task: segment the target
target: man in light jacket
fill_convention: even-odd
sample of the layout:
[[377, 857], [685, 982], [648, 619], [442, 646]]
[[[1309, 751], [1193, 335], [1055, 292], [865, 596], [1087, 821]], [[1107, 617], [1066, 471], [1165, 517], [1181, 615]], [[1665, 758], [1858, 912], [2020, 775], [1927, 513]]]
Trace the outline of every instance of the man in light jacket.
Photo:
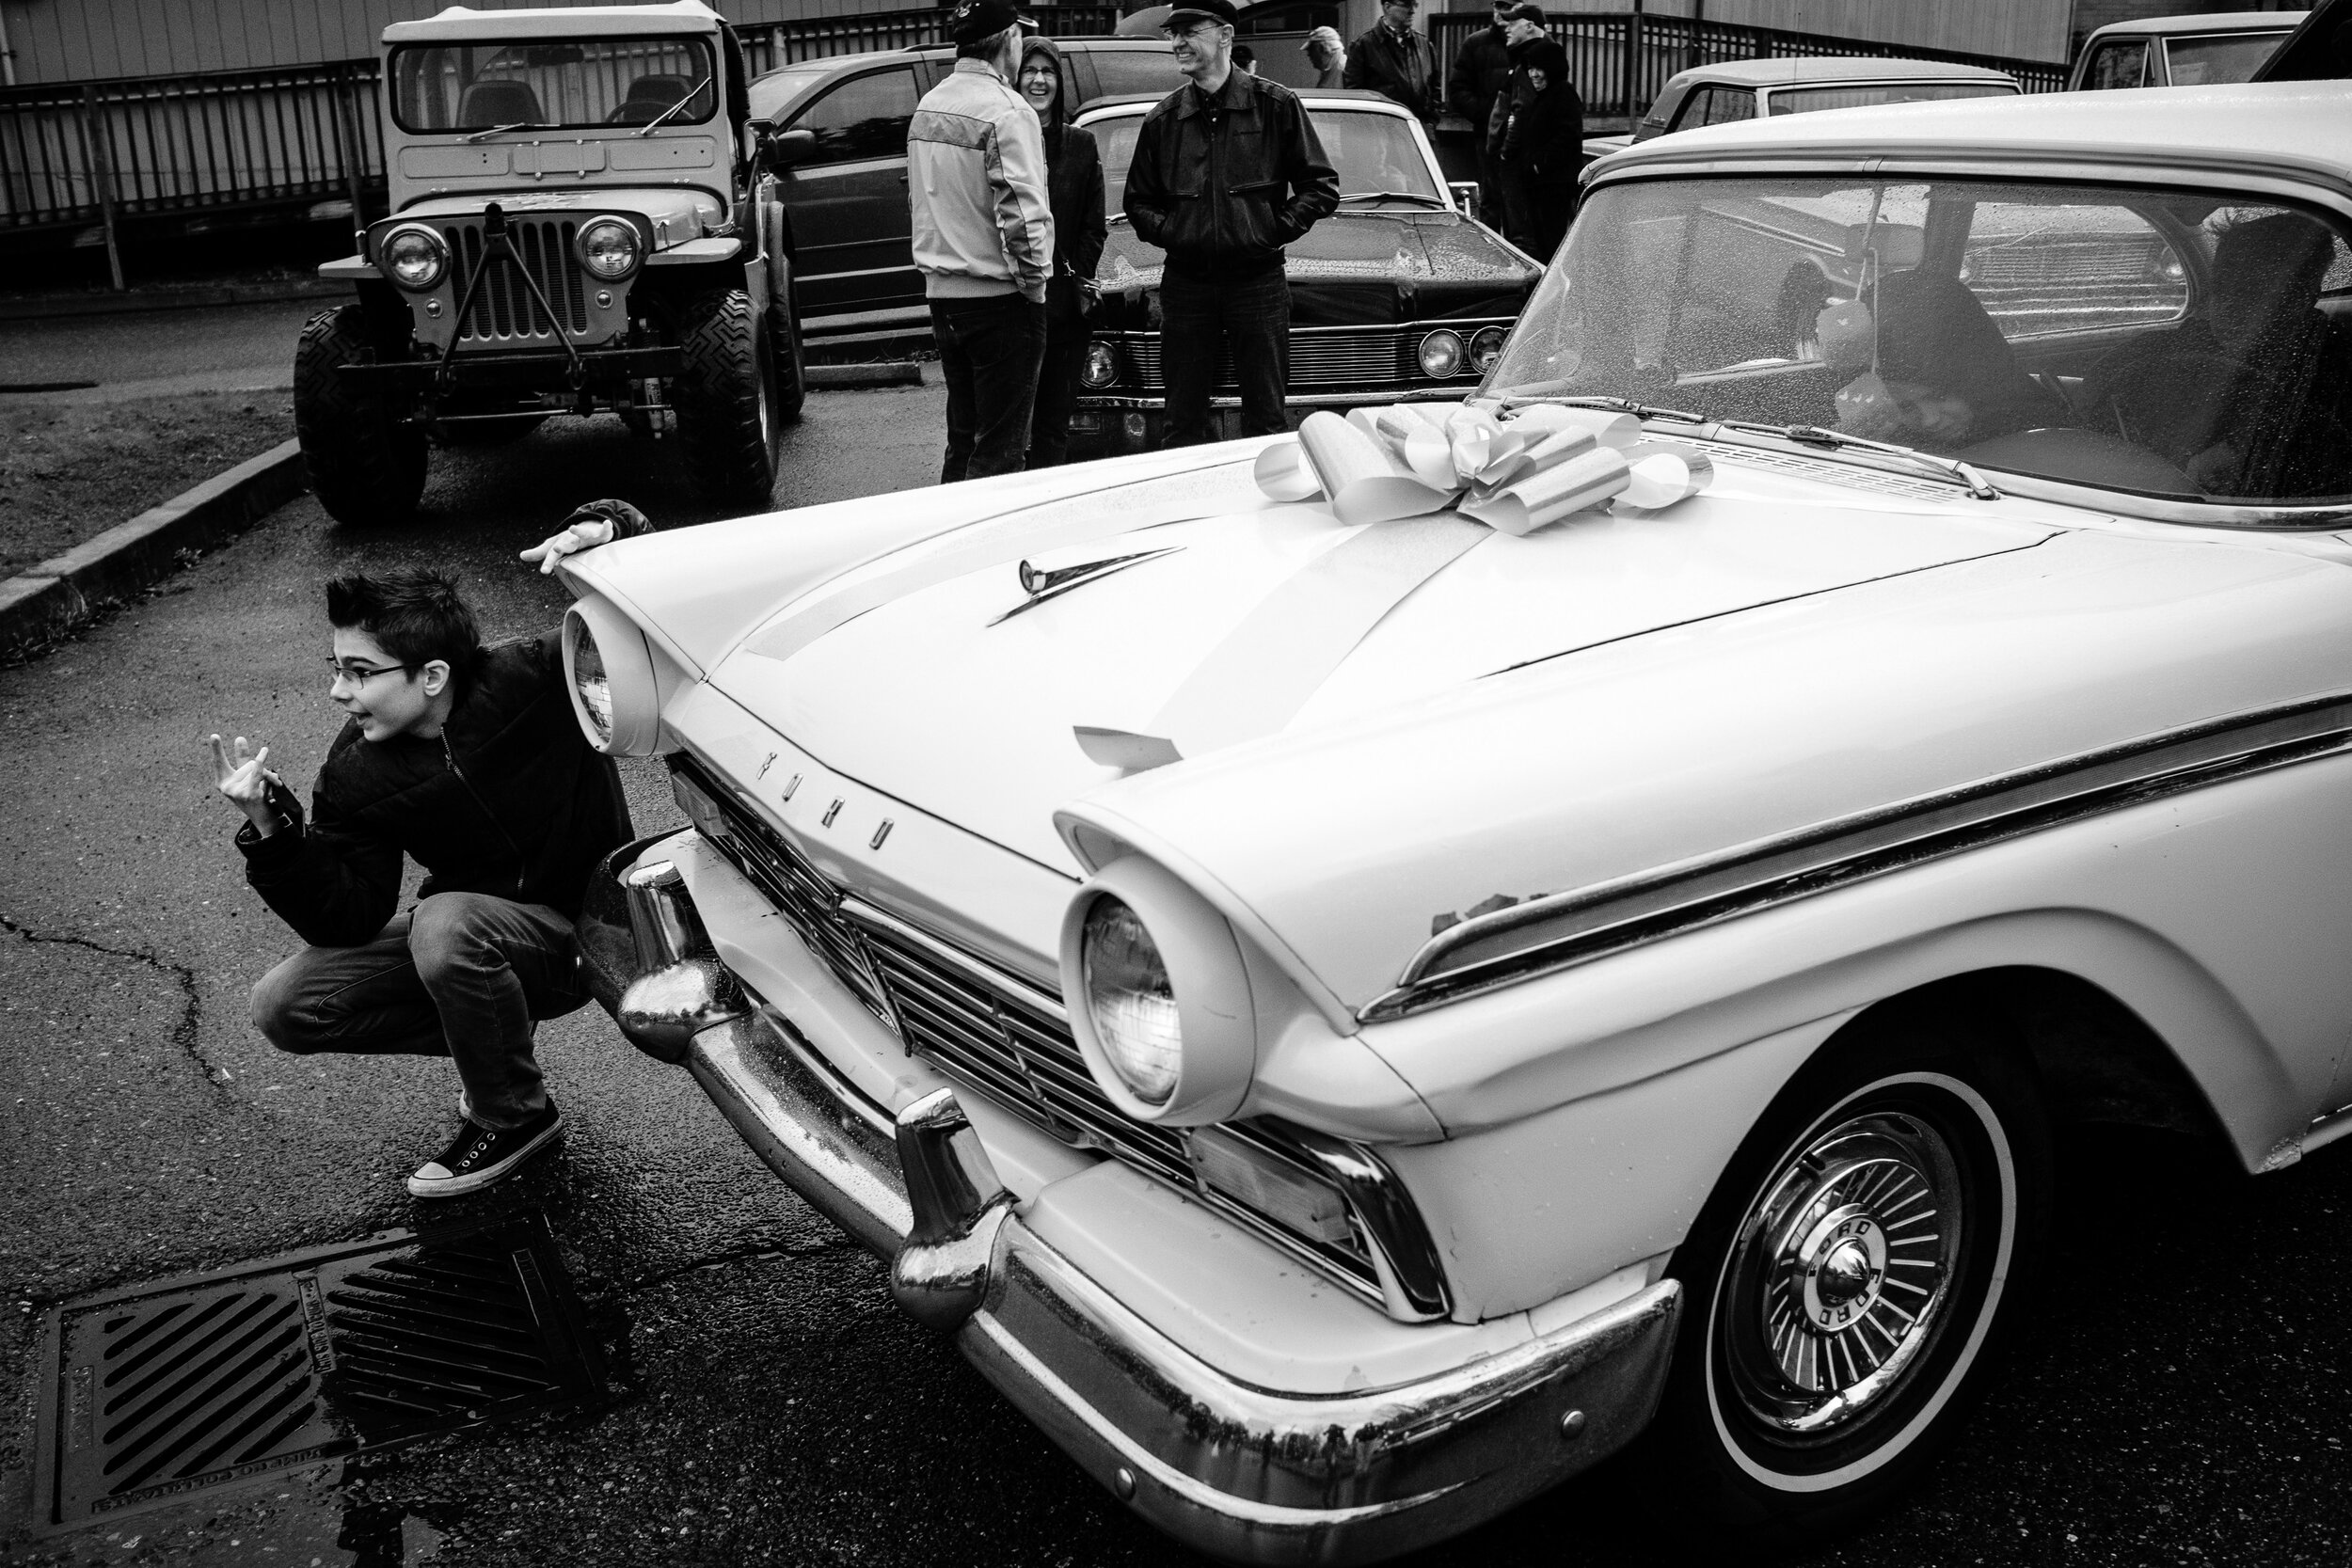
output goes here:
[[948, 20], [958, 56], [952, 72], [923, 97], [910, 126], [908, 145], [913, 257], [925, 280], [947, 394], [947, 441], [941, 477], [945, 483], [1022, 469], [1046, 336], [1046, 290], [1053, 270], [1054, 236], [1042, 133], [1037, 116], [1015, 88], [1022, 36], [1011, 0], [961, 0]]

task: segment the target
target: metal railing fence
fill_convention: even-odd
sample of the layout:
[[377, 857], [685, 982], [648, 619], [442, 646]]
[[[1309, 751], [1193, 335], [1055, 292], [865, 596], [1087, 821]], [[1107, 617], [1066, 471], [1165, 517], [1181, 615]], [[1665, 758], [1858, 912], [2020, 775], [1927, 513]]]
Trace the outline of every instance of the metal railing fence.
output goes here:
[[[2010, 72], [2028, 93], [2063, 89], [2068, 67], [2062, 63], [2003, 57], [1663, 15], [1626, 12], [1553, 15], [1549, 30], [1567, 52], [1571, 71], [1588, 119], [1616, 118], [1630, 120], [1645, 109], [1675, 73], [1698, 65], [1774, 57], [1891, 57], [1935, 60], [1983, 66]], [[1462, 43], [1489, 22], [1486, 14], [1445, 13], [1426, 17], [1443, 71], [1449, 74]]]

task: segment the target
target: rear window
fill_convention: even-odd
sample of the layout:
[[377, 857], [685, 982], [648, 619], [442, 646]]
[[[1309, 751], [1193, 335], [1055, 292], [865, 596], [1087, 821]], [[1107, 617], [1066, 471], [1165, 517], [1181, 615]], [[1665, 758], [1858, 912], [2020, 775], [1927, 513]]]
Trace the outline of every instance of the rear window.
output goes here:
[[1859, 84], [1851, 86], [1809, 87], [1776, 90], [1768, 95], [1767, 111], [1772, 117], [1833, 109], [1910, 103], [1946, 101], [2016, 94], [2015, 87], [1998, 82], [1946, 82], [1923, 83]]
[[2170, 85], [2185, 86], [2248, 82], [2275, 51], [2285, 35], [2264, 33], [2167, 40], [2166, 47]]

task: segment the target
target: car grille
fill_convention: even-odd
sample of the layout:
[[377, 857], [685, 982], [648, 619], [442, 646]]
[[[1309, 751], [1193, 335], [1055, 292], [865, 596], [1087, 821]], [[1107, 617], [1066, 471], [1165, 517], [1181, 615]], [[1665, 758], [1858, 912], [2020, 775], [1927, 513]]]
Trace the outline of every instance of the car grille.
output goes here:
[[[1289, 341], [1289, 387], [1295, 392], [1358, 387], [1391, 387], [1406, 382], [1428, 386], [1459, 385], [1466, 396], [1477, 384], [1477, 375], [1467, 371], [1444, 383], [1422, 374], [1417, 360], [1422, 340], [1443, 325], [1468, 340], [1484, 325], [1509, 324], [1475, 321], [1418, 324], [1401, 328], [1292, 329]], [[1153, 393], [1165, 392], [1160, 337], [1157, 332], [1116, 335], [1129, 361], [1120, 384]], [[1228, 352], [1220, 351], [1216, 372], [1216, 392], [1233, 396], [1238, 387]]]
[[[485, 269], [473, 303], [458, 329], [459, 339], [500, 344], [556, 343], [560, 334], [584, 334], [588, 325], [584, 279], [573, 248], [576, 221], [557, 218], [509, 218], [507, 227], [514, 252], [559, 319], [552, 319], [514, 265], [495, 262]], [[453, 286], [460, 301], [486, 244], [483, 227], [478, 221], [444, 230], [453, 260]]]
[[[1135, 1121], [1117, 1110], [1092, 1080], [1057, 998], [980, 958], [843, 893], [689, 756], [673, 754], [672, 770], [710, 801], [722, 819], [717, 832], [696, 814], [705, 837], [770, 897], [815, 954], [919, 1056], [1069, 1146], [1095, 1149], [1189, 1193], [1232, 1215], [1376, 1303], [1382, 1299], [1377, 1275], [1362, 1237], [1338, 1244], [1295, 1234], [1198, 1182], [1181, 1132]], [[1278, 1140], [1246, 1123], [1226, 1123], [1219, 1130], [1281, 1160], [1293, 1160]]]

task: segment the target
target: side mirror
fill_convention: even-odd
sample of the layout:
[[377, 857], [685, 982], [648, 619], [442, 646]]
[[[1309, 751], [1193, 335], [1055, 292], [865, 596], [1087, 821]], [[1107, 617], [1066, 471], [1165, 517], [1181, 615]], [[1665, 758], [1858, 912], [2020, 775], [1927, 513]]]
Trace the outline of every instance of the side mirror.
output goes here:
[[770, 173], [782, 173], [798, 165], [814, 161], [818, 151], [818, 139], [815, 132], [804, 129], [793, 129], [771, 134], [762, 140], [758, 162]]
[[1465, 215], [1475, 217], [1479, 212], [1479, 199], [1480, 188], [1476, 182], [1455, 182], [1449, 184], [1449, 191], [1457, 209]]

